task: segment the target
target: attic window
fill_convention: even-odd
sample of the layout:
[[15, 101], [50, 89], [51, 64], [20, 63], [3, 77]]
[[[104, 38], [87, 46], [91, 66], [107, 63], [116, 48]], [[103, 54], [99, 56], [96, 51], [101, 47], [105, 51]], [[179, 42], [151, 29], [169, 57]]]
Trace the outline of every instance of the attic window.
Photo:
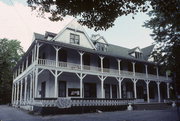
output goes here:
[[80, 42], [80, 36], [79, 35], [70, 33], [70, 43], [73, 44], [79, 44]]
[[142, 57], [142, 53], [136, 52], [135, 53], [135, 58], [141, 59]]

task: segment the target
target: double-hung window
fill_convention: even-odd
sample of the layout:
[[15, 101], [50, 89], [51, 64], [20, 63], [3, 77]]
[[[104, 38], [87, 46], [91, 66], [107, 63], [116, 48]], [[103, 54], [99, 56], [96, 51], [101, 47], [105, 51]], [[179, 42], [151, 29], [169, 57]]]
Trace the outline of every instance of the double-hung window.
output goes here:
[[70, 43], [75, 44], [79, 44], [80, 42], [80, 36], [79, 35], [70, 33]]

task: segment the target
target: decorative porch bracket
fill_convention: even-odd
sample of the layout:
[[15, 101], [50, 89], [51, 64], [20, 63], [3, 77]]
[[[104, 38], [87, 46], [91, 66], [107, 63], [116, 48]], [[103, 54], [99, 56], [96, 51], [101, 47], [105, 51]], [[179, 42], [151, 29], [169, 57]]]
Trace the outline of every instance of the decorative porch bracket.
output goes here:
[[134, 84], [134, 97], [136, 100], [137, 96], [136, 85], [136, 81], [137, 83], [138, 79], [132, 79], [132, 80]]
[[103, 94], [104, 90], [103, 92], [104, 86], [104, 81], [107, 77], [108, 76], [98, 75], [98, 77], [101, 81], [101, 98], [104, 98], [104, 92]]
[[99, 56], [99, 57], [101, 61], [101, 73], [103, 73], [103, 62], [104, 56]]
[[85, 52], [81, 51], [78, 51], [80, 55], [80, 65], [82, 71], [83, 69], [83, 56]]
[[80, 98], [84, 97], [83, 96], [82, 90], [83, 80], [86, 75], [86, 74], [81, 73], [77, 73], [75, 74], [79, 77], [80, 81]]
[[117, 59], [118, 63], [118, 70], [120, 76], [121, 74], [121, 60], [119, 59]]
[[121, 90], [122, 92], [121, 86], [121, 82], [122, 82], [124, 78], [122, 77], [116, 77], [117, 81], [118, 81], [119, 89], [119, 98], [122, 99], [122, 93]]
[[59, 59], [58, 55], [59, 57], [58, 53], [61, 48], [62, 47], [54, 46], [53, 46], [56, 52], [56, 67], [58, 67], [58, 57]]
[[58, 97], [58, 86], [57, 88], [58, 84], [57, 86], [58, 77], [64, 72], [60, 71], [58, 72], [56, 69], [54, 73], [53, 71], [48, 69], [52, 74], [55, 78], [55, 84], [54, 93], [54, 97]]
[[39, 53], [39, 49], [43, 44], [44, 43], [39, 44], [38, 42], [37, 44], [37, 48], [36, 59], [38, 64]]

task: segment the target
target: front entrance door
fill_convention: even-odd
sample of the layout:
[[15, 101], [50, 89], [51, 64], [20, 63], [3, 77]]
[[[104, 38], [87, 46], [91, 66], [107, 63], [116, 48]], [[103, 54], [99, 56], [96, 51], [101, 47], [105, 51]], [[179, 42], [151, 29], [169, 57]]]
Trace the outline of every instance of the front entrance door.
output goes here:
[[41, 98], [45, 98], [45, 94], [46, 86], [46, 82], [42, 82], [41, 85]]
[[64, 81], [59, 81], [59, 83], [58, 88], [59, 86], [58, 91], [58, 97], [66, 97], [66, 82]]
[[84, 97], [87, 98], [96, 98], [97, 94], [96, 96], [96, 83], [84, 83]]

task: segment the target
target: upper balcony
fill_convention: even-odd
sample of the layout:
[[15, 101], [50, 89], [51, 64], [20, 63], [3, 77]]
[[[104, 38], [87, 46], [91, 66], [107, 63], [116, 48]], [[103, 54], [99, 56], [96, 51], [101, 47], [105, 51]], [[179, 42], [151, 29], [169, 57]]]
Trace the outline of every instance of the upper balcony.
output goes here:
[[163, 76], [159, 76], [151, 74], [141, 73], [136, 72], [134, 73], [130, 71], [121, 70], [105, 68], [102, 69], [99, 67], [84, 65], [82, 65], [82, 69], [80, 64], [71, 63], [67, 62], [64, 62], [58, 61], [57, 65], [56, 62], [57, 61], [45, 59], [39, 59], [37, 65], [45, 67], [51, 67], [66, 71], [73, 72], [82, 72], [88, 74], [98, 75], [111, 76], [116, 77], [120, 76], [126, 78], [134, 78], [146, 80], [152, 80], [157, 81], [155, 80], [168, 82], [169, 79], [167, 77]]

